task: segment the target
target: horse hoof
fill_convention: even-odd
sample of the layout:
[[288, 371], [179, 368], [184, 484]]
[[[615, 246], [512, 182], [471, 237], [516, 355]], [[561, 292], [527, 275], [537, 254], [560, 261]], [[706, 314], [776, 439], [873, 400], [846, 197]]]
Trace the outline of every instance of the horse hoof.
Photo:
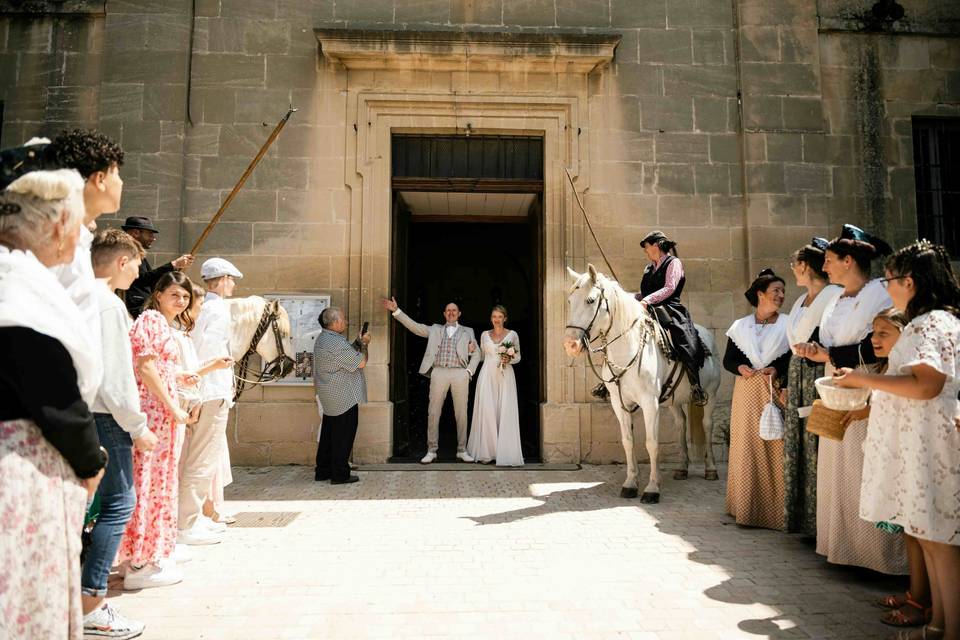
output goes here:
[[659, 503], [660, 499], [660, 493], [652, 493], [644, 492], [641, 497], [641, 502], [647, 504], [654, 504]]
[[717, 470], [706, 470], [704, 476], [705, 480], [712, 481], [718, 481], [719, 477]]
[[628, 487], [621, 487], [620, 497], [627, 499], [632, 499], [636, 498], [638, 494], [638, 490], [636, 488]]
[[688, 479], [688, 470], [676, 469], [673, 476], [674, 480], [684, 480]]

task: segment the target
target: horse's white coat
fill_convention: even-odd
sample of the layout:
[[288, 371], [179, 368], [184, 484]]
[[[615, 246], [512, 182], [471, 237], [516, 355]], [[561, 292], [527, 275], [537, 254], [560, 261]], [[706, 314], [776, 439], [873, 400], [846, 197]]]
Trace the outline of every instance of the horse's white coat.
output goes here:
[[[600, 372], [606, 381], [630, 362], [640, 347], [644, 324], [650, 316], [641, 304], [615, 281], [597, 272], [593, 265], [588, 265], [588, 273], [581, 274], [567, 268], [574, 281], [568, 300], [569, 307], [565, 346], [568, 355], [574, 357], [582, 354], [581, 331], [570, 326], [586, 329], [593, 321], [589, 331], [591, 340], [604, 331], [610, 344], [607, 349], [608, 363], [613, 363], [614, 371], [605, 363]], [[663, 333], [653, 318], [658, 333], [648, 336], [642, 347], [639, 366], [636, 361], [622, 377], [619, 386], [613, 382], [606, 383], [613, 409], [621, 429], [621, 438], [627, 461], [627, 475], [623, 485], [626, 494], [637, 490], [637, 463], [634, 453], [632, 413], [623, 409], [639, 405], [644, 417], [646, 447], [650, 458], [650, 477], [643, 493], [646, 501], [659, 499], [660, 483], [658, 462], [660, 394], [673, 365], [663, 354], [659, 345]], [[709, 353], [701, 372], [701, 385], [710, 397], [704, 410], [703, 427], [705, 431], [705, 476], [716, 480], [716, 470], [712, 448], [712, 416], [720, 380], [720, 367], [713, 338], [705, 328], [695, 325]], [[663, 405], [670, 408], [680, 429], [681, 460], [677, 478], [685, 477], [689, 459], [686, 437], [691, 389], [684, 374], [673, 398]]]
[[[251, 296], [243, 298], [231, 298], [227, 300], [230, 309], [231, 319], [231, 332], [230, 347], [234, 360], [239, 361], [248, 349], [254, 333], [262, 317], [267, 300], [259, 296]], [[256, 351], [261, 357], [264, 362], [270, 362], [278, 357], [275, 340], [272, 330], [267, 330], [257, 346]], [[291, 331], [289, 317], [281, 305], [279, 324], [285, 354], [292, 358], [294, 354], [291, 339]]]

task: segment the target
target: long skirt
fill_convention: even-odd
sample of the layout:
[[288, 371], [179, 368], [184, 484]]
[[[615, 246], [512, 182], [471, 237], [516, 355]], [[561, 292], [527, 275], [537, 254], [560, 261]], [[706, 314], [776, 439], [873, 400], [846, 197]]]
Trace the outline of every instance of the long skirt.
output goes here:
[[735, 518], [738, 524], [779, 530], [784, 528], [784, 509], [783, 440], [768, 441], [759, 437], [759, 423], [764, 407], [770, 400], [769, 385], [765, 376], [757, 375], [748, 379], [737, 375], [733, 394], [730, 424], [730, 441], [726, 503], [727, 512]]
[[[909, 573], [902, 535], [885, 532], [859, 516], [859, 509], [864, 456], [863, 447], [867, 434], [868, 419], [850, 423], [841, 442], [820, 437], [817, 467], [817, 553], [826, 557], [831, 563], [863, 567], [886, 574], [903, 575]], [[831, 368], [827, 366], [827, 374], [832, 373]]]
[[85, 516], [86, 492], [65, 459], [43, 436], [39, 428], [31, 420], [0, 422], [0, 559], [0, 631], [8, 630], [11, 638], [38, 638], [79, 639], [83, 636], [80, 594], [80, 570], [81, 532]]
[[807, 419], [799, 416], [797, 409], [811, 406], [818, 397], [814, 383], [817, 378], [824, 376], [824, 366], [799, 358], [792, 358], [789, 365], [788, 397], [784, 420], [785, 431], [784, 440], [784, 463], [785, 519], [786, 531], [793, 533], [801, 533], [812, 536], [816, 536], [816, 497], [818, 437], [805, 431]]

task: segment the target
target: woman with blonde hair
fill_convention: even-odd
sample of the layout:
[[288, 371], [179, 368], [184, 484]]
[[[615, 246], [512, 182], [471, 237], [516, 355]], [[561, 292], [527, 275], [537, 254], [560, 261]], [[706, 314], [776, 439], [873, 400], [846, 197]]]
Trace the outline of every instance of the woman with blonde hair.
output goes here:
[[81, 313], [49, 269], [73, 260], [83, 217], [83, 179], [73, 170], [31, 172], [19, 178], [0, 194], [0, 348], [6, 366], [0, 367], [0, 510], [5, 516], [0, 532], [0, 585], [0, 614], [12, 636], [20, 638], [79, 638], [83, 635], [79, 560], [85, 501], [91, 499], [106, 466], [106, 453], [99, 445], [94, 419], [84, 398], [96, 396], [95, 364], [100, 355], [80, 328], [84, 326]]

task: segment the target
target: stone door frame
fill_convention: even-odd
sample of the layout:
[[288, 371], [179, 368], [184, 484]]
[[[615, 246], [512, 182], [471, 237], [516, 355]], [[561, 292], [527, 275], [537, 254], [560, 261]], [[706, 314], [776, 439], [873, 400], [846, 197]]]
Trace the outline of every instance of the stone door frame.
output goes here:
[[[543, 135], [544, 143], [543, 231], [544, 245], [543, 376], [546, 397], [541, 405], [541, 454], [544, 462], [580, 462], [579, 410], [574, 398], [574, 386], [568, 361], [560, 347], [566, 319], [567, 264], [571, 264], [572, 247], [582, 246], [582, 224], [563, 169], [569, 170], [581, 192], [587, 187], [589, 166], [586, 119], [586, 96], [518, 96], [436, 93], [348, 92], [346, 184], [351, 188], [351, 209], [348, 307], [352, 324], [368, 319], [381, 326], [380, 337], [390, 335], [383, 327], [389, 319], [380, 307], [379, 298], [390, 291], [391, 257], [391, 133], [454, 133]], [[371, 405], [365, 414], [365, 429], [370, 429], [376, 457], [385, 459], [392, 450], [392, 404], [389, 398], [389, 348], [375, 349], [367, 368]]]

